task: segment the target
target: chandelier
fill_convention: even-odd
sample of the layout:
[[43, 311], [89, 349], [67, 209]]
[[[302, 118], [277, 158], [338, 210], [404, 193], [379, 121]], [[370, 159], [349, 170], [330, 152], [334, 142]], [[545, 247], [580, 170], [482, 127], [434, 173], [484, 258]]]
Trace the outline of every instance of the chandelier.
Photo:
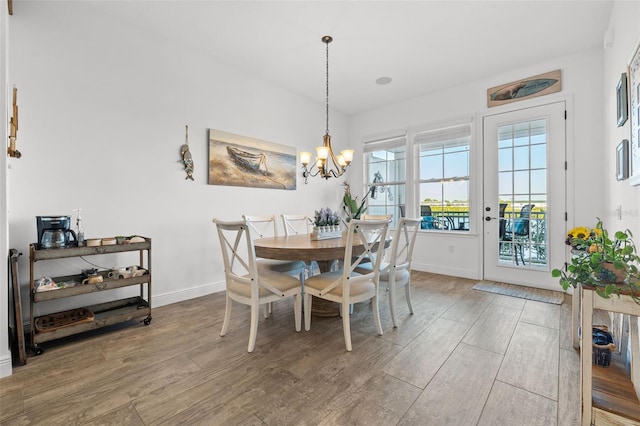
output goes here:
[[310, 165], [312, 152], [300, 152], [300, 158], [303, 168], [303, 176], [307, 185], [309, 177], [319, 176], [326, 179], [342, 176], [352, 161], [354, 150], [349, 149], [341, 151], [339, 155], [334, 154], [331, 144], [331, 137], [329, 134], [329, 43], [333, 40], [331, 36], [325, 36], [321, 39], [326, 45], [326, 132], [323, 139], [323, 145], [316, 148], [316, 157], [313, 164]]

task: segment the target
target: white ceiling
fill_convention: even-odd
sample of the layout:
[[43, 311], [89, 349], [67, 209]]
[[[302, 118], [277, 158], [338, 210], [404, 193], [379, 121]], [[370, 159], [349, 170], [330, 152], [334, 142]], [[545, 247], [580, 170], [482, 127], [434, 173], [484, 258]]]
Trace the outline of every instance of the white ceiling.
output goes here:
[[[353, 114], [521, 67], [589, 49], [601, 47], [613, 4], [612, 0], [566, 1], [450, 1], [217, 1], [211, 0], [131, 1], [103, 1], [92, 4], [103, 12], [193, 48], [232, 68], [268, 81], [320, 103], [325, 103], [325, 46], [320, 37], [329, 34], [335, 39], [329, 46], [330, 86], [330, 107], [347, 114]], [[393, 77], [392, 84], [381, 86], [374, 81], [381, 76]]]

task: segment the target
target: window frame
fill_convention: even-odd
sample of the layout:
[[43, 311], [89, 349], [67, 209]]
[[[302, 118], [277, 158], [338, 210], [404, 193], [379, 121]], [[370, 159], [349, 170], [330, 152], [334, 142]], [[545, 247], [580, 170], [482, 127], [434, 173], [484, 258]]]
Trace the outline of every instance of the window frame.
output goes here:
[[[413, 126], [365, 137], [362, 140], [363, 154], [363, 193], [370, 189], [369, 175], [370, 167], [368, 154], [378, 149], [383, 150], [393, 146], [399, 138], [404, 140], [405, 152], [405, 180], [389, 182], [374, 186], [389, 185], [404, 185], [405, 191], [405, 217], [420, 217], [420, 185], [423, 181], [420, 177], [420, 145], [419, 140], [421, 135], [431, 132], [439, 132], [450, 128], [465, 127], [465, 135], [468, 139], [468, 174], [465, 178], [468, 186], [469, 220], [468, 229], [460, 230], [446, 229], [421, 229], [420, 232], [431, 232], [462, 235], [470, 235], [474, 233], [476, 221], [472, 210], [477, 182], [474, 174], [476, 157], [476, 142], [475, 115], [467, 115], [459, 117], [430, 123], [417, 126]], [[394, 214], [394, 224], [396, 221], [398, 215]], [[367, 199], [367, 209], [370, 203]], [[404, 204], [397, 202], [396, 206]]]
[[[363, 141], [363, 178], [365, 195], [370, 195], [373, 187], [377, 192], [379, 188], [391, 186], [398, 188], [404, 186], [404, 202], [398, 199], [394, 200], [394, 204], [387, 203], [379, 207], [383, 207], [385, 211], [380, 214], [389, 214], [389, 206], [393, 211], [392, 228], [394, 228], [400, 215], [400, 206], [404, 205], [406, 210], [409, 188], [407, 183], [408, 179], [408, 168], [411, 156], [406, 131], [400, 132], [392, 132], [385, 135], [378, 135], [377, 137], [367, 138]], [[399, 147], [404, 147], [404, 180], [399, 180], [376, 182], [370, 182], [369, 179], [371, 163], [369, 161], [369, 154], [379, 151], [386, 151]], [[371, 212], [371, 208], [377, 207], [370, 205], [370, 197], [367, 200], [367, 212], [373, 214], [377, 214], [380, 212]], [[387, 165], [389, 160], [382, 161]], [[400, 188], [396, 193], [403, 191]]]

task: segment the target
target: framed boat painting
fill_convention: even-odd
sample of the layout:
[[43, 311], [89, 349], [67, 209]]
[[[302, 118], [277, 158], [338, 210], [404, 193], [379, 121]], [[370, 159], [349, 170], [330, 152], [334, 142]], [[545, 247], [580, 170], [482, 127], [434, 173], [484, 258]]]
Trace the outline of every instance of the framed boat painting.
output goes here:
[[638, 40], [635, 45], [629, 64], [628, 69], [629, 103], [629, 116], [631, 131], [630, 137], [629, 158], [630, 163], [629, 178], [630, 185], [640, 185], [640, 40]]
[[209, 161], [208, 184], [214, 185], [240, 186], [291, 190], [296, 190], [296, 148], [288, 146], [225, 132], [209, 128]]

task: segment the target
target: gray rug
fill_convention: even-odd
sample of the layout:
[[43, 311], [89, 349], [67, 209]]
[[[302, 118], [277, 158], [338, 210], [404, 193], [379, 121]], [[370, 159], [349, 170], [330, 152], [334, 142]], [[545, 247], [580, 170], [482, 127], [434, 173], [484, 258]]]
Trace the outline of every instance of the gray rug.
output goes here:
[[474, 285], [473, 289], [504, 295], [548, 303], [557, 304], [562, 304], [564, 301], [564, 292], [547, 290], [511, 284], [483, 281]]

